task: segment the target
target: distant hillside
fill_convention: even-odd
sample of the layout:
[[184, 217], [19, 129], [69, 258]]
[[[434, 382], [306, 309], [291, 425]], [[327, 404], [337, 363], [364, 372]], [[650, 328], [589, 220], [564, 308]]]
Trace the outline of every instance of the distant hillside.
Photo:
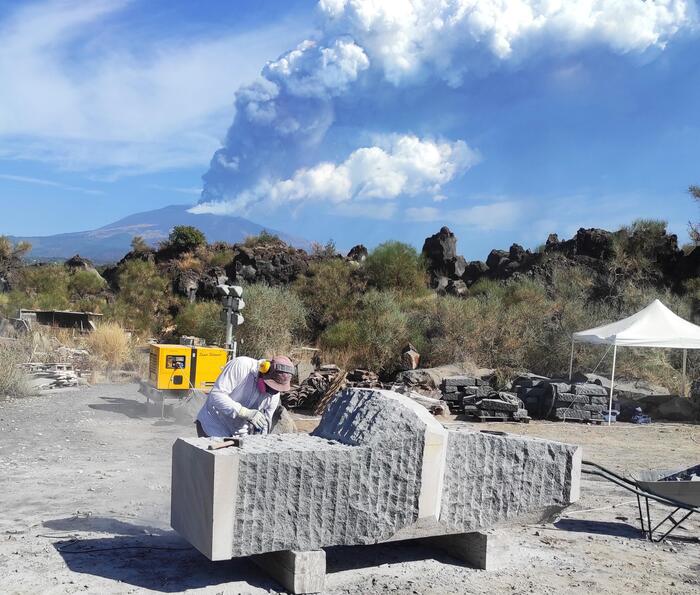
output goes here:
[[171, 229], [177, 225], [192, 225], [201, 230], [209, 242], [224, 241], [231, 243], [242, 242], [247, 236], [256, 235], [265, 230], [278, 236], [290, 245], [306, 249], [310, 243], [305, 240], [293, 237], [276, 230], [267, 228], [241, 217], [208, 214], [196, 215], [187, 212], [191, 205], [173, 205], [159, 209], [135, 214], [95, 230], [36, 237], [10, 237], [14, 241], [26, 240], [32, 244], [32, 250], [28, 258], [49, 260], [67, 258], [77, 253], [98, 263], [116, 262], [129, 251], [131, 241], [134, 236], [140, 235], [150, 244], [154, 245], [167, 237]]

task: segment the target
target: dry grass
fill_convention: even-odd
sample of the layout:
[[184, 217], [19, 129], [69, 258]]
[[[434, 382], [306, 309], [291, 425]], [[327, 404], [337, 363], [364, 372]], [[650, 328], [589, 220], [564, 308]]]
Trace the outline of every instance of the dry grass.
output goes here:
[[100, 325], [95, 331], [89, 334], [86, 340], [86, 345], [97, 365], [102, 365], [108, 370], [115, 370], [123, 367], [125, 363], [133, 361], [131, 340], [129, 335], [119, 323], [109, 322]]
[[10, 340], [4, 339], [0, 341], [0, 397], [13, 396], [23, 396], [28, 394], [28, 388], [26, 384], [26, 378], [19, 365], [27, 362], [30, 351], [26, 343], [20, 340]]
[[176, 268], [180, 271], [192, 270], [201, 273], [204, 268], [204, 264], [200, 258], [191, 252], [185, 252], [175, 262]]

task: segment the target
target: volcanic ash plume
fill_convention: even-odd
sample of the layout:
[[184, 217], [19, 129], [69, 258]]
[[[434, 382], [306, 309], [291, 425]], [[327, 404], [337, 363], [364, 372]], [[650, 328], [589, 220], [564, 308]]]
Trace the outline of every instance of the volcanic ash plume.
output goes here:
[[[450, 137], [450, 130], [438, 123], [420, 121], [429, 110], [420, 110], [405, 98], [424, 97], [430, 102], [438, 101], [440, 86], [459, 91], [467, 79], [505, 65], [517, 67], [541, 55], [573, 53], [586, 46], [599, 45], [617, 53], [640, 52], [652, 47], [662, 48], [678, 31], [697, 22], [693, 0], [588, 0], [576, 2], [529, 0], [395, 0], [387, 3], [374, 0], [320, 0], [321, 27], [316, 37], [305, 41], [263, 68], [260, 80], [239, 90], [236, 96], [236, 115], [222, 148], [215, 153], [205, 177], [202, 201], [195, 212], [242, 212], [261, 201], [302, 203], [306, 200], [338, 202], [395, 198], [433, 191], [477, 162], [476, 153], [460, 140], [430, 140]], [[441, 175], [405, 164], [401, 144], [425, 151], [430, 144], [444, 158], [440, 161]], [[396, 111], [402, 109], [403, 121], [397, 124]], [[463, 120], [466, 115], [458, 112], [453, 118]], [[383, 139], [369, 147], [368, 141]], [[375, 157], [377, 167], [368, 166]]]

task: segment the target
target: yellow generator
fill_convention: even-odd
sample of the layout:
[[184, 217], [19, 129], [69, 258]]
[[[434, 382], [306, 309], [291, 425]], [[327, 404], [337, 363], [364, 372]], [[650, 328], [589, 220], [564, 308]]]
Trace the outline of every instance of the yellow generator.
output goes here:
[[213, 347], [167, 344], [152, 344], [150, 348], [149, 361], [149, 380], [150, 386], [157, 390], [173, 391], [195, 389], [208, 392], [214, 384], [228, 360], [228, 353], [224, 348]]
[[236, 344], [233, 327], [243, 323], [243, 317], [240, 313], [246, 303], [241, 299], [243, 290], [240, 286], [226, 285], [217, 285], [216, 291], [222, 302], [221, 320], [226, 324], [226, 335], [225, 348], [205, 346], [204, 341], [196, 337], [182, 336], [179, 344], [151, 344], [149, 350], [149, 368], [148, 381], [141, 381], [139, 390], [147, 399], [147, 410], [152, 400], [161, 405], [161, 417], [165, 417], [165, 399], [177, 399], [186, 404], [197, 401], [202, 392], [206, 393], [210, 391], [229, 359], [236, 358]]

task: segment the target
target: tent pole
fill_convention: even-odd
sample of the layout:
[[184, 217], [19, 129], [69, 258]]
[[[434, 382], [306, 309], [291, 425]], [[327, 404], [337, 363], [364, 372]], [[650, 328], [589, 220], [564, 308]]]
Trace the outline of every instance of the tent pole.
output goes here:
[[608, 422], [608, 426], [612, 425], [611, 424], [611, 418], [612, 404], [614, 385], [615, 374], [617, 345], [614, 344], [611, 382], [609, 399]]
[[569, 378], [569, 382], [573, 381], [572, 380], [573, 370], [574, 348], [574, 340], [572, 336], [571, 350], [570, 361]]
[[682, 387], [683, 393], [683, 397], [687, 397], [686, 371], [687, 359], [687, 349], [684, 349], [683, 352], [682, 368], [683, 382]]

